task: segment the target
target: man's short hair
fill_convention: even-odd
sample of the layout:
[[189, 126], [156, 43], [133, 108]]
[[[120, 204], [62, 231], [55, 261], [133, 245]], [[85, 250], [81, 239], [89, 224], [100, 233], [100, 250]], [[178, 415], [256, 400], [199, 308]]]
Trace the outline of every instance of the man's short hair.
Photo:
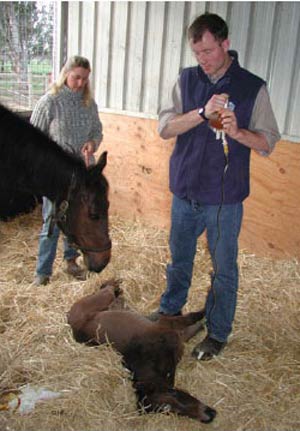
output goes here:
[[195, 43], [201, 40], [205, 32], [208, 31], [215, 37], [215, 39], [221, 42], [228, 38], [228, 28], [227, 24], [221, 17], [216, 14], [210, 13], [206, 13], [201, 15], [195, 19], [188, 29], [188, 39], [190, 39]]

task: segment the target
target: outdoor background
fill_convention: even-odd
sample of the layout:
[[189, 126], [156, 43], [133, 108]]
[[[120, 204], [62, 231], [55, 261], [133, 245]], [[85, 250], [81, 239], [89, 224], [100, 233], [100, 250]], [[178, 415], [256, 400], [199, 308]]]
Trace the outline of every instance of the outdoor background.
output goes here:
[[46, 92], [52, 79], [53, 62], [55, 61], [53, 48], [55, 12], [55, 2], [44, 3], [38, 2], [0, 2], [0, 92], [1, 102], [12, 108], [18, 110], [31, 110], [40, 96]]

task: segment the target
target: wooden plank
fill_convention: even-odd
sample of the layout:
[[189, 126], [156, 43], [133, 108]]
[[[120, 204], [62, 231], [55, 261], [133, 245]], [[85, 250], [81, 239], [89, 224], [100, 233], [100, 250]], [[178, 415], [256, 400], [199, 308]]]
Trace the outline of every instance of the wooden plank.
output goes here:
[[[293, 87], [294, 91], [292, 93], [292, 97], [288, 98], [290, 103], [289, 108], [290, 108], [287, 114], [287, 118], [289, 118], [287, 132], [288, 135], [293, 136], [296, 141], [296, 136], [300, 137], [300, 123], [299, 119], [300, 111], [300, 76], [299, 72], [300, 68], [300, 44], [298, 44], [296, 53], [295, 57], [294, 78]], [[300, 34], [300, 27], [299, 32]]]
[[87, 2], [82, 2], [82, 20], [81, 43], [81, 55], [89, 59], [92, 67], [94, 59], [95, 27], [95, 2], [89, 1]]
[[230, 22], [228, 22], [229, 30], [229, 38], [231, 41], [231, 47], [238, 52], [239, 56], [239, 61], [242, 66], [246, 65], [245, 64], [245, 60], [246, 50], [248, 39], [248, 35], [250, 32], [249, 24], [251, 4], [251, 2], [232, 2], [232, 8], [231, 13]]
[[[162, 228], [169, 229], [170, 223], [170, 217], [171, 195], [168, 188], [169, 159], [174, 145], [174, 140], [163, 141], [157, 134], [157, 121], [155, 120], [101, 113], [99, 114], [104, 126], [104, 140], [99, 149], [98, 155], [104, 150], [108, 150], [108, 164], [105, 169], [105, 173], [110, 183], [110, 212], [131, 220], [139, 220], [145, 223]], [[240, 247], [259, 256], [267, 256], [278, 258], [300, 257], [299, 191], [300, 187], [300, 144], [281, 141], [277, 145], [273, 154], [267, 158], [262, 157], [253, 153], [251, 164], [251, 195], [245, 202], [245, 210], [240, 242]]]
[[110, 184], [110, 210], [112, 214], [116, 214], [131, 220], [141, 220], [154, 226], [167, 227], [169, 223], [169, 214], [171, 194], [168, 190], [168, 170], [169, 158], [173, 145], [173, 141], [165, 141], [158, 137], [156, 120], [144, 119], [119, 115], [100, 113], [100, 117], [104, 127], [104, 139], [97, 153], [108, 150], [108, 162], [105, 172]]
[[179, 73], [181, 56], [181, 49], [183, 33], [184, 2], [169, 2], [167, 5], [167, 13], [165, 27], [165, 42], [164, 46], [165, 48], [163, 55], [163, 65], [160, 83], [162, 91], [161, 92], [161, 104], [164, 106], [169, 100], [171, 96], [171, 91]]
[[[253, 21], [251, 26], [250, 43], [249, 48], [246, 54], [246, 60], [245, 67], [265, 80], [268, 78], [268, 67], [270, 59], [269, 57], [271, 50], [273, 32], [271, 31], [273, 25], [275, 10], [275, 2], [256, 2], [254, 5]], [[261, 61], [263, 57], [265, 61]]]
[[80, 36], [81, 32], [80, 25], [80, 2], [76, 1], [69, 1], [68, 18], [68, 57], [76, 55], [80, 52]]
[[147, 43], [145, 48], [146, 50], [144, 58], [145, 63], [144, 68], [145, 71], [143, 84], [144, 90], [142, 107], [142, 111], [147, 114], [148, 113], [152, 114], [157, 112], [159, 104], [159, 87], [161, 72], [161, 65], [163, 41], [165, 6], [164, 2], [149, 2], [148, 12]]
[[[288, 110], [290, 101], [288, 96], [291, 89], [291, 82], [293, 74], [293, 61], [298, 43], [297, 38], [290, 36], [299, 33], [300, 10], [299, 3], [290, 3], [280, 2], [281, 13], [278, 16], [280, 21], [277, 23], [276, 30], [276, 37], [274, 45], [275, 50], [270, 77], [270, 87], [271, 99], [275, 114], [278, 121], [280, 130], [285, 130], [286, 113]], [[297, 115], [297, 122], [299, 119], [299, 112]]]
[[228, 2], [218, 1], [216, 2], [209, 2], [209, 12], [212, 13], [218, 14], [220, 16], [226, 21], [227, 21], [228, 6]]
[[140, 111], [142, 92], [143, 55], [144, 48], [145, 34], [146, 2], [129, 2], [130, 12], [130, 29], [127, 52], [128, 58], [127, 69], [125, 79], [126, 94], [125, 101], [125, 109], [129, 111], [136, 112]]
[[299, 195], [300, 185], [300, 145], [282, 140], [277, 146], [273, 154], [269, 158], [264, 158], [253, 153], [252, 158], [251, 179], [251, 195], [245, 202], [245, 213], [241, 238], [241, 242], [244, 247], [261, 255], [284, 258], [294, 256], [300, 258], [300, 233], [299, 210], [300, 199]]
[[126, 53], [127, 31], [127, 27], [128, 21], [127, 17], [128, 9], [128, 2], [114, 2], [112, 6], [113, 15], [112, 16], [111, 49], [110, 53], [111, 57], [110, 70], [110, 76], [109, 107], [121, 110], [125, 107], [123, 105], [124, 99], [124, 87], [125, 69]]
[[197, 62], [190, 48], [188, 40], [187, 33], [188, 28], [198, 16], [202, 15], [205, 11], [205, 2], [190, 2], [192, 3], [185, 2], [185, 8], [188, 9], [186, 13], [186, 19], [183, 38], [184, 37], [183, 49], [182, 58], [182, 67], [187, 67], [197, 65]]
[[94, 68], [93, 75], [98, 78], [95, 81], [95, 99], [100, 109], [108, 106], [108, 96], [107, 91], [109, 83], [109, 64], [110, 42], [111, 5], [111, 2], [105, 2], [97, 2], [97, 12], [96, 10], [98, 24], [97, 29], [95, 53]]

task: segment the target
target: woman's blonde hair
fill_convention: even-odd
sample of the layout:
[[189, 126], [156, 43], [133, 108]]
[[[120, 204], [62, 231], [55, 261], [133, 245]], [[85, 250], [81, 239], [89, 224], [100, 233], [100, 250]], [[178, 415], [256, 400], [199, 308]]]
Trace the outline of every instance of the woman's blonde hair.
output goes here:
[[[51, 94], [57, 94], [65, 84], [66, 82], [68, 72], [69, 72], [75, 68], [80, 67], [84, 68], [90, 72], [91, 70], [90, 64], [88, 59], [84, 57], [78, 56], [71, 56], [66, 62], [62, 68], [58, 77], [55, 83], [51, 86], [50, 91]], [[83, 101], [86, 106], [90, 105], [92, 98], [89, 82], [88, 81], [84, 88], [83, 93]]]

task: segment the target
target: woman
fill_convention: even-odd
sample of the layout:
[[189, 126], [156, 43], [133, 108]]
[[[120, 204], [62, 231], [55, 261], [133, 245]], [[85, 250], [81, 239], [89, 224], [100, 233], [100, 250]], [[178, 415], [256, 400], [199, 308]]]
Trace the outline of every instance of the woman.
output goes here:
[[[97, 149], [102, 138], [102, 126], [98, 115], [97, 106], [92, 97], [89, 85], [89, 77], [91, 70], [89, 62], [85, 57], [74, 56], [69, 58], [63, 67], [57, 80], [53, 85], [48, 93], [42, 97], [36, 105], [31, 117], [31, 123], [46, 133], [64, 149], [82, 156], [87, 164], [94, 161], [93, 154]], [[43, 224], [39, 240], [39, 250], [34, 285], [46, 285], [50, 280], [56, 253], [60, 230], [55, 225], [52, 234], [49, 238], [48, 233], [53, 203], [43, 196]], [[85, 271], [75, 262], [80, 253], [69, 245], [66, 238], [64, 238], [64, 259], [66, 263], [66, 272], [78, 279], [85, 280]]]

